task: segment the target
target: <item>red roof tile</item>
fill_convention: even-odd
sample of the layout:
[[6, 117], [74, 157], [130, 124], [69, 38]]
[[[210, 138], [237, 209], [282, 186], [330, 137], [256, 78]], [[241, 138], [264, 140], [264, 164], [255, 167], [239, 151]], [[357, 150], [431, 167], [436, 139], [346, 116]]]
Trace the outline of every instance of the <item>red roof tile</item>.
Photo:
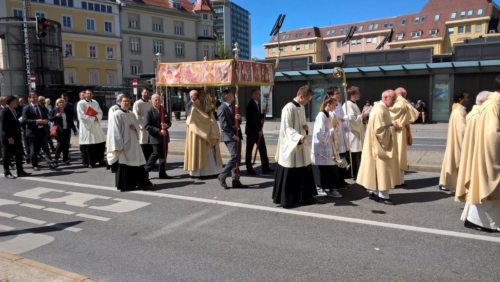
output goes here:
[[213, 11], [209, 0], [196, 0], [196, 1], [193, 5], [192, 11], [212, 12]]

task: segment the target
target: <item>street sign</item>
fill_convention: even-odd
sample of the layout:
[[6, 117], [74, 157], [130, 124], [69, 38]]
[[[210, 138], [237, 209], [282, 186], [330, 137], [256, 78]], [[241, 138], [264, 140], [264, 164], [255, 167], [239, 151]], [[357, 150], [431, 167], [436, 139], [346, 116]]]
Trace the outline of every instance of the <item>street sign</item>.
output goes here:
[[138, 80], [136, 79], [134, 79], [132, 83], [133, 91], [133, 93], [136, 97], [137, 100], [138, 90], [137, 92], [138, 84]]
[[36, 90], [36, 77], [35, 75], [31, 75], [30, 78], [30, 84], [31, 90]]

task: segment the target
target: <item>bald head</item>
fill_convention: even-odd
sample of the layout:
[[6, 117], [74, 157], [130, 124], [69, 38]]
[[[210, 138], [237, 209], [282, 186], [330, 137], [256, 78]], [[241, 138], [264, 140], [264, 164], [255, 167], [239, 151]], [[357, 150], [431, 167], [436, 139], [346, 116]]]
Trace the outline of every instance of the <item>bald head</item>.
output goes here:
[[394, 106], [393, 105], [397, 97], [395, 92], [396, 91], [388, 89], [390, 90], [385, 90], [382, 94], [381, 99], [384, 104], [388, 107]]
[[199, 100], [199, 94], [197, 90], [191, 90], [189, 93], [189, 95], [191, 102], [195, 102], [195, 101]]
[[394, 91], [397, 96], [403, 96], [401, 97], [406, 98], [407, 94], [407, 93], [406, 89], [402, 87], [399, 87], [395, 90]]
[[476, 98], [476, 104], [478, 105], [482, 105], [482, 103], [488, 99], [488, 97], [493, 93], [489, 91], [483, 91], [479, 93]]

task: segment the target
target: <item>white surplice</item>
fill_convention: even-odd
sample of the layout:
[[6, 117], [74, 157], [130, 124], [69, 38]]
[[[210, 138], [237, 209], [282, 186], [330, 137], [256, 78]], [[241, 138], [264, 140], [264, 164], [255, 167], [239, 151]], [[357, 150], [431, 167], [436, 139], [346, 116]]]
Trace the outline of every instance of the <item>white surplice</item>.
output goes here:
[[[101, 127], [100, 122], [102, 119], [103, 114], [101, 109], [97, 101], [93, 100], [90, 101], [82, 100], [77, 103], [77, 113], [78, 119], [80, 123], [79, 130], [79, 145], [97, 144], [102, 143], [106, 141], [106, 137]], [[92, 107], [97, 113], [97, 117], [86, 115], [85, 113], [88, 107]]]
[[323, 112], [319, 112], [315, 120], [314, 128], [312, 138], [312, 143], [311, 158], [312, 164], [320, 166], [329, 165], [336, 165], [332, 158], [335, 156], [335, 148], [332, 136], [335, 132], [331, 122], [330, 117]]
[[137, 100], [133, 105], [133, 112], [136, 117], [138, 121], [140, 131], [139, 132], [139, 140], [140, 144], [149, 144], [149, 135], [148, 131], [144, 128], [145, 122], [145, 117], [147, 112], [151, 109], [152, 105], [150, 101], [146, 101], [141, 98], [141, 99]]
[[345, 114], [345, 119], [348, 124], [348, 128], [346, 132], [347, 139], [350, 145], [351, 152], [361, 152], [362, 150], [365, 132], [365, 129], [361, 112], [357, 104], [349, 100], [343, 105], [343, 109]]
[[346, 142], [346, 138], [345, 134], [347, 130], [346, 122], [341, 120], [345, 120], [345, 114], [341, 104], [339, 101], [335, 109], [331, 114], [330, 119], [332, 119], [334, 114], [339, 124], [335, 131], [336, 136], [338, 145], [339, 147], [339, 153], [344, 153], [348, 150]]

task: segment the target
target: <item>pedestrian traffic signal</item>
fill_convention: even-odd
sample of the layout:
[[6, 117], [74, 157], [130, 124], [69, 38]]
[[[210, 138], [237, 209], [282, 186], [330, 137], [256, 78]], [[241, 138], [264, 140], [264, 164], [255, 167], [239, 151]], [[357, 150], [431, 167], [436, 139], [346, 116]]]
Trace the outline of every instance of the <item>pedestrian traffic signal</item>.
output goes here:
[[39, 18], [40, 17], [36, 17], [36, 35], [38, 39], [40, 39], [46, 36], [48, 32], [49, 29], [53, 27], [53, 21], [47, 19], [43, 17]]

